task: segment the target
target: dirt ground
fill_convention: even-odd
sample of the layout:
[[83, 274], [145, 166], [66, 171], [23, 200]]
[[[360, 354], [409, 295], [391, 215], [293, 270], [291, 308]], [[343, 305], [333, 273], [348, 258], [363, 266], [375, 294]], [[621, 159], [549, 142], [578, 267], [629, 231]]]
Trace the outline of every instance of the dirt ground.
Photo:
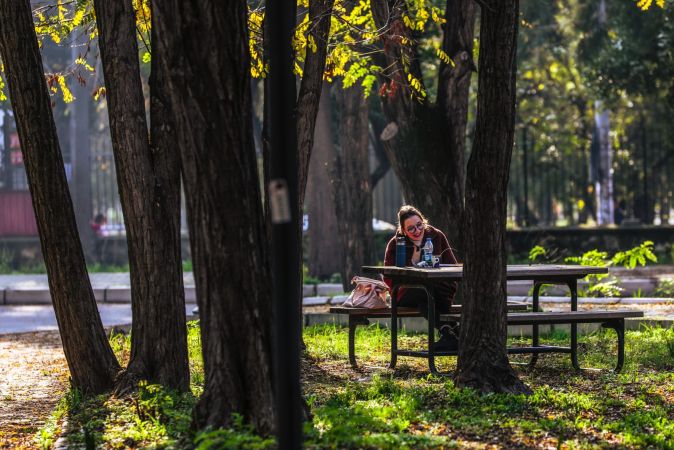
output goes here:
[[33, 439], [36, 432], [49, 416], [67, 385], [68, 371], [58, 332], [52, 331], [4, 335], [0, 335], [0, 449], [15, 449], [38, 448]]

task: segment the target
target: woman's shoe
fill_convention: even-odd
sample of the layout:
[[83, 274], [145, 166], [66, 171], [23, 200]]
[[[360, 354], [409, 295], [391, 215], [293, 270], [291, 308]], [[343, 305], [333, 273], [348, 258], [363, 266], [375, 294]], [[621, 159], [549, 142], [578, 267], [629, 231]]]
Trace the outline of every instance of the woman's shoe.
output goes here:
[[454, 351], [458, 350], [458, 337], [456, 331], [451, 326], [447, 325], [443, 325], [440, 329], [440, 339], [433, 344], [433, 351]]

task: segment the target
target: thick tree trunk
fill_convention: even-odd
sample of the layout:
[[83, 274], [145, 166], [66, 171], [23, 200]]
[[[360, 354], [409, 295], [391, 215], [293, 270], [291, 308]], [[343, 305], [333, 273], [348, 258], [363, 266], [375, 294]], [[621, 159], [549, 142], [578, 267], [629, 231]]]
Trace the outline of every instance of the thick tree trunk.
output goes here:
[[0, 10], [0, 48], [21, 143], [31, 193], [54, 307], [73, 386], [91, 394], [101, 393], [111, 388], [119, 367], [105, 335], [87, 273], [68, 187], [45, 79], [28, 0], [4, 2]]
[[369, 142], [368, 117], [368, 106], [361, 89], [356, 86], [340, 91], [341, 102], [340, 109], [340, 151], [335, 166], [335, 173], [332, 181], [335, 191], [335, 202], [340, 244], [343, 250], [341, 272], [344, 291], [350, 290], [352, 276], [361, 274], [361, 267], [373, 261], [372, 198], [370, 180], [368, 146]]
[[[402, 25], [403, 6], [382, 0], [372, 1], [373, 15], [377, 26], [384, 31], [386, 66], [391, 68], [391, 80], [381, 79], [387, 83], [388, 91], [382, 98], [382, 107], [389, 122], [388, 130], [397, 130], [385, 146], [390, 162], [401, 184], [405, 200], [421, 209], [433, 224], [446, 232], [451, 245], [460, 248], [462, 243], [460, 228], [463, 213], [465, 176], [464, 159], [469, 87], [474, 64], [472, 60], [473, 30], [475, 19], [475, 8], [473, 0], [447, 0], [442, 48], [455, 64], [442, 63], [438, 77], [438, 97], [434, 104], [426, 96], [422, 102], [410, 99], [410, 89], [399, 74], [404, 74], [402, 59], [407, 58], [411, 61], [419, 61], [416, 47], [407, 48], [396, 43], [401, 33], [410, 34]], [[422, 80], [421, 68], [412, 62], [410, 71], [418, 80]]]
[[340, 271], [340, 267], [342, 259], [342, 247], [339, 242], [337, 228], [337, 218], [331, 180], [331, 170], [333, 170], [335, 151], [332, 140], [331, 125], [331, 109], [329, 88], [327, 82], [322, 91], [316, 124], [314, 146], [308, 174], [307, 195], [307, 203], [309, 222], [309, 228], [308, 232], [309, 242], [308, 268], [311, 276], [324, 278]]
[[516, 52], [519, 0], [493, 0], [482, 7], [480, 41], [478, 106], [475, 139], [467, 170], [465, 219], [463, 224], [465, 257], [463, 287], [463, 304], [459, 355], [455, 381], [457, 386], [474, 388], [484, 392], [501, 392], [522, 393], [530, 391], [517, 377], [509, 364], [506, 347], [507, 328], [506, 315], [506, 257], [505, 240], [507, 185], [514, 137]]
[[166, 56], [160, 62], [164, 70], [170, 73], [172, 107], [174, 111], [186, 193], [193, 262], [200, 314], [205, 376], [205, 388], [194, 413], [195, 425], [221, 427], [231, 423], [233, 413], [239, 413], [262, 434], [273, 432], [274, 418], [271, 367], [271, 289], [269, 261], [265, 250], [266, 236], [256, 165], [252, 129], [246, 3], [242, 1], [218, 2], [188, 2], [167, 0], [154, 2], [153, 11], [158, 40], [154, 43], [155, 50]]
[[166, 79], [153, 61], [151, 81], [152, 147], [149, 141], [139, 67], [134, 11], [131, 0], [124, 0], [112, 2], [96, 0], [95, 4], [99, 34], [99, 42], [105, 78], [110, 125], [120, 197], [123, 209], [127, 236], [131, 280], [133, 312], [131, 358], [128, 367], [118, 386], [120, 392], [133, 387], [142, 378], [181, 390], [189, 389], [189, 377], [181, 258], [179, 213], [180, 209], [180, 186], [179, 161], [175, 146], [175, 137], [165, 85]]

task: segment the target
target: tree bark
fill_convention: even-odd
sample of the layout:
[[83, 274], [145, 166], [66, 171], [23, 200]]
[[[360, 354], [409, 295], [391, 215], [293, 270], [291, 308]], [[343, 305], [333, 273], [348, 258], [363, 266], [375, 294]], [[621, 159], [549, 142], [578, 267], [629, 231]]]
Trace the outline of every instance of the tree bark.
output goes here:
[[516, 52], [519, 0], [495, 0], [484, 4], [481, 15], [477, 113], [475, 139], [467, 170], [466, 195], [466, 207], [463, 226], [465, 256], [463, 286], [463, 302], [459, 353], [455, 382], [458, 387], [471, 387], [483, 392], [525, 393], [530, 391], [517, 377], [509, 364], [506, 346], [507, 331], [506, 310], [506, 256], [505, 241], [507, 186], [514, 137]]
[[114, 2], [95, 0], [100, 49], [106, 86], [108, 109], [119, 191], [124, 214], [129, 257], [132, 299], [131, 359], [118, 387], [118, 393], [133, 388], [141, 378], [183, 391], [189, 389], [189, 378], [180, 239], [180, 186], [179, 159], [174, 149], [175, 137], [165, 86], [166, 80], [156, 61], [152, 62], [151, 94], [152, 146], [149, 141], [139, 66], [134, 12], [131, 0], [123, 0]]
[[373, 261], [372, 198], [370, 179], [368, 150], [369, 139], [368, 104], [358, 86], [340, 90], [341, 103], [340, 112], [340, 150], [336, 161], [333, 182], [335, 193], [335, 202], [340, 244], [343, 250], [341, 273], [344, 290], [348, 291], [351, 285], [351, 280], [354, 275], [360, 274], [362, 266]]
[[324, 278], [340, 271], [340, 267], [342, 259], [342, 247], [339, 241], [337, 227], [338, 220], [332, 190], [331, 173], [334, 163], [335, 151], [332, 139], [331, 127], [332, 119], [329, 88], [326, 84], [322, 90], [316, 124], [314, 146], [308, 174], [307, 195], [307, 205], [309, 221], [309, 228], [308, 232], [309, 244], [308, 267], [310, 275], [320, 278]]
[[247, 10], [245, 1], [215, 2], [190, 2], [167, 0], [152, 3], [158, 40], [153, 46], [165, 56], [159, 63], [170, 76], [170, 97], [175, 116], [185, 186], [195, 278], [200, 315], [206, 387], [194, 412], [195, 425], [200, 428], [205, 426], [222, 427], [231, 424], [232, 413], [239, 413], [262, 434], [272, 433], [274, 425], [273, 392], [271, 373], [271, 291], [269, 258], [265, 250], [266, 236], [255, 157], [251, 117], [250, 78], [247, 31]]
[[91, 394], [101, 393], [111, 388], [115, 377], [120, 368], [106, 338], [87, 273], [83, 252], [79, 237], [51, 108], [51, 102], [46, 85], [29, 0], [4, 2], [0, 10], [0, 48], [19, 134], [40, 237], [41, 247], [47, 271], [51, 295], [73, 386]]
[[464, 209], [464, 193], [465, 175], [464, 160], [469, 87], [474, 64], [472, 58], [475, 7], [473, 0], [447, 0], [442, 48], [455, 64], [441, 63], [438, 79], [438, 96], [434, 104], [427, 96], [421, 102], [411, 98], [411, 89], [401, 75], [405, 73], [402, 60], [407, 58], [410, 62], [409, 72], [419, 81], [423, 80], [416, 46], [406, 47], [399, 44], [401, 33], [413, 42], [413, 36], [402, 24], [401, 16], [405, 11], [403, 3], [376, 0], [372, 2], [373, 17], [378, 28], [382, 29], [386, 61], [384, 67], [390, 67], [391, 79], [381, 78], [387, 85], [387, 93], [382, 96], [382, 107], [390, 125], [398, 130], [385, 147], [392, 166], [401, 184], [405, 200], [421, 209], [434, 225], [446, 232], [451, 245], [461, 247], [461, 222]]

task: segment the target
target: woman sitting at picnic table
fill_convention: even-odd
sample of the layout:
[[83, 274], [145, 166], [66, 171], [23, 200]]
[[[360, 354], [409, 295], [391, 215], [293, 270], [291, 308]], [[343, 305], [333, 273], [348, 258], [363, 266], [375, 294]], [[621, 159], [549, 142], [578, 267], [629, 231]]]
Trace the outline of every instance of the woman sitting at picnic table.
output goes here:
[[[395, 235], [387, 244], [384, 261], [385, 266], [394, 266], [396, 258], [396, 245], [398, 236], [404, 236], [406, 244], [406, 266], [416, 265], [421, 259], [423, 246], [427, 238], [430, 238], [433, 245], [433, 253], [440, 256], [440, 264], [454, 264], [458, 263], [443, 232], [431, 226], [421, 212], [413, 206], [403, 205], [398, 212], [398, 228]], [[435, 351], [454, 350], [458, 348], [458, 329], [453, 329], [450, 325], [439, 326], [439, 314], [448, 313], [457, 288], [457, 283], [444, 280], [435, 282], [431, 287], [433, 296], [435, 300], [435, 326], [439, 329], [441, 337], [434, 347]], [[399, 288], [397, 307], [416, 307], [424, 317], [428, 320], [428, 305], [425, 291], [418, 289], [411, 289]], [[386, 283], [392, 291], [392, 282], [390, 278], [384, 277]]]

